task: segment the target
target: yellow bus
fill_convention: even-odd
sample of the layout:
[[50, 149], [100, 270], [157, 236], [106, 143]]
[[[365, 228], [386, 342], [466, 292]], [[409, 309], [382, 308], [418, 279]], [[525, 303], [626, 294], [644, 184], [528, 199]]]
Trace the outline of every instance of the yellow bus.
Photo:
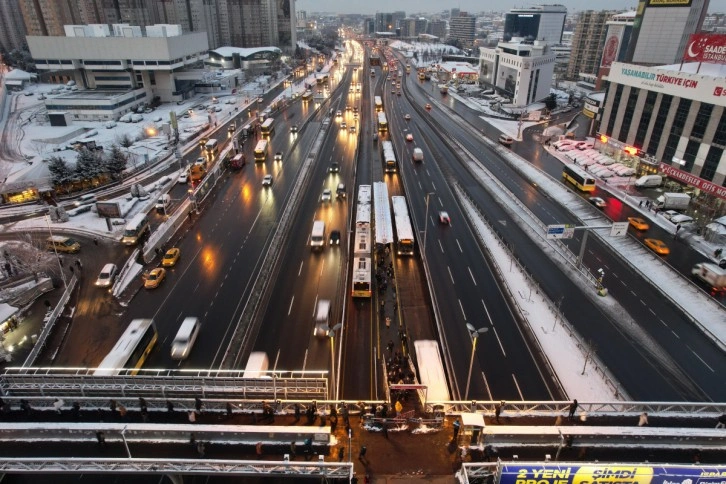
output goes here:
[[153, 319], [133, 319], [129, 325], [115, 345], [98, 366], [93, 375], [103, 376], [120, 375], [125, 369], [132, 375], [136, 375], [150, 353], [158, 339], [158, 333]]
[[268, 144], [268, 140], [259, 140], [254, 150], [254, 157], [256, 162], [263, 162], [267, 159]]

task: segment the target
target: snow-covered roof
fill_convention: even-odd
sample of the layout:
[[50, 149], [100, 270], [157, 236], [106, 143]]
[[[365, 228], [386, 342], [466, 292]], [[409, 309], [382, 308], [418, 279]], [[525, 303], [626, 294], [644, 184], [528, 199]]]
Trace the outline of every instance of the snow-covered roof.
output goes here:
[[448, 61], [440, 64], [440, 69], [449, 72], [454, 72], [458, 74], [478, 74], [478, 70], [470, 64], [462, 62]]
[[12, 316], [19, 310], [17, 308], [5, 303], [0, 303], [0, 323], [5, 321]]
[[483, 414], [477, 413], [461, 413], [461, 419], [463, 426], [468, 426], [485, 427], [485, 424]]
[[19, 69], [15, 69], [4, 75], [6, 80], [30, 80], [38, 77], [36, 75]]
[[684, 73], [697, 74], [702, 76], [717, 77], [726, 77], [726, 65], [708, 63], [688, 62], [688, 63], [657, 66], [656, 69], [671, 71], [679, 71]]
[[281, 55], [281, 50], [277, 47], [272, 46], [252, 48], [242, 48], [230, 46], [224, 46], [209, 50], [210, 54], [214, 53], [222, 57], [229, 58], [236, 54], [243, 58], [247, 58], [255, 54], [262, 52], [274, 52]]

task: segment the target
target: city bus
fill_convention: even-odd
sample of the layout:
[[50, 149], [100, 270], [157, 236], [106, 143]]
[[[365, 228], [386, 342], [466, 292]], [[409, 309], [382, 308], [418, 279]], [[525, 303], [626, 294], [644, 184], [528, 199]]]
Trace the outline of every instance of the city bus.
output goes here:
[[158, 338], [158, 333], [153, 319], [133, 319], [115, 345], [94, 371], [94, 375], [101, 376], [119, 375], [125, 370], [132, 375], [136, 375], [156, 343]]
[[417, 362], [419, 380], [421, 384], [427, 386], [426, 395], [426, 402], [437, 402], [450, 401], [450, 396], [445, 371], [440, 354], [438, 342], [434, 340], [416, 340], [414, 345]]
[[581, 191], [595, 191], [595, 179], [582, 169], [574, 165], [564, 165], [562, 177], [571, 183]]
[[204, 153], [209, 161], [212, 162], [218, 156], [219, 152], [219, 145], [217, 139], [209, 139], [205, 144], [203, 148]]
[[381, 96], [375, 96], [374, 100], [375, 108], [376, 112], [380, 112], [383, 111], [383, 102]]
[[274, 119], [272, 118], [267, 118], [261, 125], [261, 132], [262, 136], [270, 136], [273, 131], [274, 127]]
[[268, 144], [268, 140], [260, 140], [255, 147], [254, 152], [254, 157], [256, 162], [263, 162], [267, 159]]
[[122, 244], [130, 246], [138, 244], [142, 237], [150, 231], [149, 221], [146, 213], [139, 213], [132, 218], [126, 225], [122, 238]]
[[402, 196], [392, 196], [391, 199], [393, 207], [394, 220], [396, 232], [396, 247], [398, 255], [413, 255], [415, 240], [407, 205], [406, 198]]
[[406, 68], [406, 73], [410, 73], [411, 72], [411, 68], [410, 64], [406, 64], [405, 70]]
[[388, 131], [388, 124], [385, 112], [378, 112], [378, 130], [382, 132], [384, 132]]
[[387, 173], [393, 173], [397, 171], [397, 165], [395, 153], [392, 142], [390, 141], [383, 141], [382, 145], [383, 157], [384, 171]]
[[369, 298], [372, 296], [371, 283], [371, 275], [372, 261], [371, 257], [355, 256], [353, 260], [352, 287], [352, 297]]
[[303, 93], [302, 97], [302, 101], [307, 102], [313, 99], [313, 94], [311, 90], [307, 90]]
[[356, 220], [354, 242], [354, 252], [352, 282], [352, 297], [371, 297], [372, 293], [371, 287], [372, 265], [371, 226], [371, 213], [372, 189], [371, 185], [359, 185], [356, 211]]

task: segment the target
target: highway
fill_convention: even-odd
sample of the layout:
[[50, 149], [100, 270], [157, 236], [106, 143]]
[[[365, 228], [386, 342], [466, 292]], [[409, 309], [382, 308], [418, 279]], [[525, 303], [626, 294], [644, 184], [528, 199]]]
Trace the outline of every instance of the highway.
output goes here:
[[[517, 257], [531, 271], [542, 288], [554, 302], [562, 299], [562, 311], [586, 339], [592, 341], [599, 356], [608, 366], [633, 398], [656, 399], [723, 400], [725, 388], [712, 385], [716, 369], [725, 367], [724, 354], [676, 309], [606, 247], [590, 237], [584, 263], [593, 271], [602, 266], [615, 283], [607, 285], [613, 296], [645, 330], [647, 334], [628, 331], [611, 315], [606, 314], [586, 296], [572, 297], [583, 290], [548, 259], [541, 257], [541, 253], [516, 226], [477, 183], [467, 182], [472, 176], [457, 163], [447, 163], [448, 168], [459, 172], [457, 179], [485, 211], [490, 220], [496, 220], [499, 232], [513, 248]], [[544, 223], [575, 223], [573, 215], [542, 193], [528, 181], [521, 178], [498, 153], [482, 140], [475, 129], [462, 129], [450, 112], [434, 108], [430, 117], [471, 153], [487, 168]], [[428, 82], [423, 89], [414, 88], [409, 91], [420, 107], [429, 101]], [[412, 78], [408, 82], [410, 88], [420, 81]], [[578, 238], [570, 243], [575, 248], [579, 242]], [[463, 112], [464, 108], [458, 105], [457, 112]]]

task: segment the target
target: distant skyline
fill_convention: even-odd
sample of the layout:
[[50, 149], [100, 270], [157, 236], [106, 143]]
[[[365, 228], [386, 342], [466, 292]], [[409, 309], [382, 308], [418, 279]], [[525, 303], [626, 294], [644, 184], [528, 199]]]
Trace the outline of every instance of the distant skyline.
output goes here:
[[[377, 12], [389, 12], [402, 10], [408, 13], [435, 13], [454, 8], [459, 8], [463, 11], [479, 12], [496, 10], [505, 11], [515, 7], [526, 7], [544, 4], [562, 4], [570, 11], [591, 10], [602, 10], [606, 9], [619, 10], [635, 9], [638, 1], [632, 0], [555, 0], [539, 1], [505, 0], [498, 2], [483, 2], [479, 0], [462, 0], [449, 2], [438, 0], [399, 0], [395, 1], [385, 0], [351, 0], [344, 2], [337, 0], [296, 0], [296, 10], [304, 10], [310, 12], [353, 13], [370, 14]], [[726, 0], [711, 0], [708, 9], [710, 13], [726, 13]]]

